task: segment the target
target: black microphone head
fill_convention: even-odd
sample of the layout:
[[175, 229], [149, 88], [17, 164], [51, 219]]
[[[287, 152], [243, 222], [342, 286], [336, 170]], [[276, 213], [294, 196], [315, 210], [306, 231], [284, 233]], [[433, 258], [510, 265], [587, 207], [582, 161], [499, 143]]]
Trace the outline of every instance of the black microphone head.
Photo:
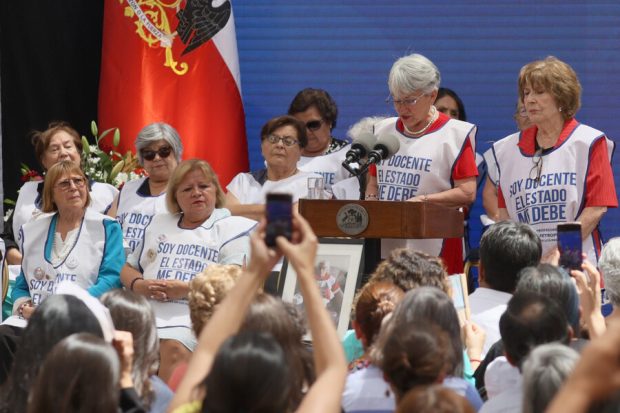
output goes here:
[[390, 134], [382, 135], [377, 139], [375, 146], [375, 150], [381, 149], [385, 151], [383, 158], [384, 160], [394, 155], [400, 148], [400, 143], [399, 139], [395, 136]]
[[363, 156], [372, 149], [375, 145], [377, 141], [377, 137], [369, 131], [365, 131], [360, 133], [352, 142], [352, 146], [358, 149], [362, 149], [366, 152], [361, 156]]

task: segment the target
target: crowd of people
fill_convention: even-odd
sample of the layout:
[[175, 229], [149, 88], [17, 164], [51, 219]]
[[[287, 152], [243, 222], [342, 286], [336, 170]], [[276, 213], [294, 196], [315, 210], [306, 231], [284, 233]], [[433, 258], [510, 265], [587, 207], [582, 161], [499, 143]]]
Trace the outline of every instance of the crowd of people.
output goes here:
[[[331, 412], [580, 412], [617, 410], [620, 403], [620, 239], [611, 239], [604, 247], [598, 226], [606, 211], [618, 205], [611, 166], [614, 144], [604, 133], [576, 121], [582, 88], [571, 66], [553, 57], [526, 64], [518, 74], [515, 120], [520, 131], [498, 141], [483, 155], [476, 153], [476, 125], [467, 121], [464, 103], [454, 91], [440, 87], [441, 72], [426, 56], [414, 54], [397, 59], [388, 75], [389, 98], [397, 117], [366, 117], [348, 131], [353, 141], [363, 134], [392, 135], [401, 146], [391, 156], [372, 165], [361, 180], [342, 165], [352, 144], [332, 136], [339, 110], [327, 91], [307, 88], [295, 95], [286, 114], [269, 119], [259, 133], [265, 168], [239, 174], [223, 188], [214, 169], [203, 159], [182, 160], [183, 141], [173, 126], [160, 122], [145, 126], [135, 139], [135, 151], [147, 176], [125, 183], [121, 190], [92, 180], [82, 171], [82, 139], [70, 125], [59, 121], [32, 135], [35, 152], [46, 179], [24, 184], [2, 238], [5, 264], [21, 268], [3, 304], [9, 311], [0, 327], [0, 412]], [[317, 259], [318, 240], [309, 222], [296, 212], [297, 201], [308, 196], [310, 180], [323, 182], [320, 198], [358, 198], [360, 190], [368, 201], [420, 202], [468, 211], [481, 188], [487, 227], [480, 241], [477, 289], [469, 292], [464, 319], [456, 311], [449, 275], [463, 273], [464, 239], [381, 240], [381, 262], [355, 294], [349, 332], [339, 337], [327, 304], [336, 297], [341, 303], [344, 291], [329, 271], [329, 263]], [[275, 247], [266, 246], [265, 196], [273, 191], [292, 194], [293, 210], [291, 238], [277, 237]], [[295, 272], [304, 310], [262, 290], [268, 278], [284, 257]], [[575, 221], [580, 222], [584, 264], [575, 269], [560, 266], [556, 224]], [[606, 297], [614, 310], [605, 318], [601, 306]]]

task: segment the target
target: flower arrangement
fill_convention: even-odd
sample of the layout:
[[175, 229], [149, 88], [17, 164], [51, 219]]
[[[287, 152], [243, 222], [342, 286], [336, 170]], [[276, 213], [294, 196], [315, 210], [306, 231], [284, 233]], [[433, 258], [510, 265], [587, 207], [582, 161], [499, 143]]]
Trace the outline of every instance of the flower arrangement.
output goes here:
[[[111, 128], [104, 131], [99, 135], [96, 121], [91, 121], [91, 132], [95, 140], [95, 144], [90, 144], [86, 137], [82, 135], [83, 157], [83, 170], [88, 177], [98, 182], [107, 183], [112, 185], [120, 189], [128, 180], [136, 179], [145, 175], [147, 173], [140, 166], [137, 158], [131, 151], [127, 151], [124, 156], [116, 150], [120, 142], [120, 132], [118, 128]], [[108, 145], [101, 140], [113, 131], [112, 147]]]

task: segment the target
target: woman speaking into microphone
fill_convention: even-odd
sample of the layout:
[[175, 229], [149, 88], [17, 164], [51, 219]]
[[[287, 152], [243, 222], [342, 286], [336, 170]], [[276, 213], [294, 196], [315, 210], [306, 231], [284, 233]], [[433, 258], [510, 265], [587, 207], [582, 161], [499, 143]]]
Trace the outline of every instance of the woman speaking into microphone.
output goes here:
[[[436, 66], [427, 58], [419, 54], [413, 54], [399, 59], [393, 64], [388, 81], [390, 96], [387, 101], [394, 106], [398, 116], [381, 121], [375, 125], [375, 134], [379, 136], [390, 134], [397, 136], [401, 147], [395, 155], [377, 164], [375, 168], [371, 168], [366, 191], [366, 198], [388, 201], [428, 202], [454, 208], [470, 205], [475, 200], [477, 168], [474, 156], [476, 125], [453, 119], [437, 111], [433, 105], [436, 98], [440, 81], [440, 74]], [[450, 274], [463, 271], [462, 239], [382, 240], [382, 254], [385, 258], [393, 248], [406, 247], [442, 257]]]

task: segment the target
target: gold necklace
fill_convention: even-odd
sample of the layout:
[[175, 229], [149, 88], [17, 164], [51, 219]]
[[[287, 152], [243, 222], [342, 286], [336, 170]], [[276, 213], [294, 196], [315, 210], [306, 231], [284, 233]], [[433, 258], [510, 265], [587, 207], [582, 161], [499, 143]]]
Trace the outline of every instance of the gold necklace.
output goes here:
[[431, 125], [436, 119], [436, 114], [437, 112], [435, 107], [431, 105], [431, 115], [430, 119], [426, 125], [423, 128], [418, 131], [410, 131], [404, 123], [403, 124], [404, 128], [406, 132], [407, 133], [411, 135], [420, 135], [426, 132]]

